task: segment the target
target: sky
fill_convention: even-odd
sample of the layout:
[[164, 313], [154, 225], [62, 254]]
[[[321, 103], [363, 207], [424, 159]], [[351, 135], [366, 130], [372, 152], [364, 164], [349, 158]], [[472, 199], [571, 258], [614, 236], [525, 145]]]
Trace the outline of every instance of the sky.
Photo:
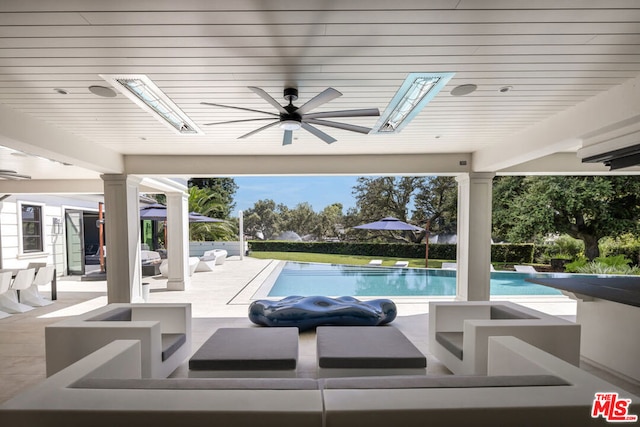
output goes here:
[[251, 209], [258, 200], [272, 199], [276, 204], [283, 204], [292, 209], [297, 205], [304, 202], [308, 202], [315, 212], [321, 212], [325, 207], [335, 203], [343, 203], [343, 214], [351, 207], [355, 207], [355, 199], [351, 193], [353, 187], [357, 182], [357, 176], [294, 176], [266, 177], [233, 177], [234, 181], [239, 187], [234, 197], [236, 204], [236, 211]]

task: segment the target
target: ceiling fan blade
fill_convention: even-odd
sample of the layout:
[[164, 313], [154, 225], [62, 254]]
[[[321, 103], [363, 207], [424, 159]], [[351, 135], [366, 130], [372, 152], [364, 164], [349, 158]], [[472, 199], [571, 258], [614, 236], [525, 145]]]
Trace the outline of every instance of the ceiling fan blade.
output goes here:
[[247, 87], [262, 98], [276, 108], [279, 112], [283, 114], [287, 114], [287, 112], [285, 108], [281, 105], [272, 97], [266, 92], [262, 89], [257, 87]]
[[201, 104], [206, 105], [214, 106], [218, 107], [235, 109], [245, 111], [255, 112], [279, 117], [279, 115], [274, 113], [258, 110], [253, 109], [234, 106], [219, 104], [212, 103], [208, 102], [201, 102]]
[[27, 175], [19, 174], [15, 171], [11, 170], [6, 170], [2, 169], [4, 170], [0, 170], [0, 179], [15, 180], [27, 180], [31, 179], [31, 176]]
[[304, 115], [303, 119], [329, 118], [344, 117], [355, 117], [376, 116], [380, 116], [380, 112], [376, 107], [371, 109], [363, 109], [349, 110], [335, 111], [325, 112], [309, 113]]
[[257, 121], [270, 120], [274, 120], [272, 119], [274, 118], [271, 117], [267, 118], [262, 118], [248, 119], [236, 120], [220, 122], [207, 123], [203, 125], [209, 126], [214, 125], [216, 125], [227, 124], [245, 122]]
[[305, 122], [313, 124], [331, 127], [346, 130], [360, 133], [367, 134], [371, 131], [371, 128], [349, 124], [315, 119], [305, 119]]
[[335, 142], [336, 140], [327, 134], [314, 127], [307, 123], [303, 122], [301, 124], [302, 128], [306, 130], [315, 136], [321, 139], [325, 142], [329, 144]]
[[269, 128], [276, 125], [280, 123], [280, 121], [279, 120], [272, 123], [266, 125], [250, 132], [239, 137], [237, 138], [239, 139], [243, 139], [248, 137], [259, 132]]
[[292, 136], [293, 132], [290, 130], [286, 130], [284, 131], [283, 142], [283, 146], [286, 145], [291, 145], [292, 143]]
[[301, 115], [305, 114], [310, 111], [342, 95], [340, 92], [332, 88], [327, 88], [322, 92], [317, 95], [308, 101], [297, 110], [296, 112]]

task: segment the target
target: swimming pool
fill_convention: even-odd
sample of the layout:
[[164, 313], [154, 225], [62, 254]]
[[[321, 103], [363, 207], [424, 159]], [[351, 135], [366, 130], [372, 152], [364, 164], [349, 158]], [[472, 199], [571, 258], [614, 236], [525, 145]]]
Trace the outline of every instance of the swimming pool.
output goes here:
[[[306, 296], [318, 295], [333, 296], [456, 296], [456, 272], [452, 270], [430, 269], [396, 268], [289, 262], [285, 262], [278, 267], [265, 282], [265, 286], [272, 286], [264, 292], [268, 297], [280, 297], [293, 295]], [[491, 272], [490, 295], [561, 295], [561, 292], [555, 289], [526, 282], [525, 279], [531, 277], [567, 277], [565, 273], [538, 273], [534, 275], [514, 272]]]

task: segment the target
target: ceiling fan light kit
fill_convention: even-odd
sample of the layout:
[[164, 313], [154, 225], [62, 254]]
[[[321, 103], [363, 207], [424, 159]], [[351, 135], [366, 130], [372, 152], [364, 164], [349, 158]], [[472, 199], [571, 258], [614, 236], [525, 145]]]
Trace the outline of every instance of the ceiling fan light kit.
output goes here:
[[376, 108], [311, 113], [311, 111], [342, 95], [339, 91], [333, 88], [326, 89], [299, 107], [292, 104], [298, 97], [298, 89], [289, 87], [284, 89], [284, 99], [288, 101], [288, 105], [282, 105], [261, 88], [255, 87], [248, 88], [275, 108], [278, 113], [220, 104], [201, 102], [205, 105], [228, 108], [269, 115], [271, 117], [238, 120], [210, 123], [205, 125], [215, 125], [244, 122], [269, 120], [273, 122], [240, 136], [239, 139], [243, 139], [276, 125], [284, 130], [282, 145], [290, 145], [292, 141], [292, 132], [301, 128], [329, 144], [335, 142], [334, 138], [312, 125], [326, 126], [344, 130], [366, 134], [370, 133], [371, 129], [366, 127], [319, 119], [328, 118], [355, 117], [379, 116], [381, 112]]

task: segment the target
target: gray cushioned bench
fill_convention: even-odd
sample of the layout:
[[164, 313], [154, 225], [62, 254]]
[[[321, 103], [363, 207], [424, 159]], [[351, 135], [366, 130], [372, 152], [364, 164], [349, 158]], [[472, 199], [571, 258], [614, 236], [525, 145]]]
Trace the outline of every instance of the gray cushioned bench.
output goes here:
[[389, 326], [351, 327], [340, 326], [336, 327], [318, 327], [316, 331], [318, 371], [318, 377], [331, 377], [369, 375], [426, 375], [426, 357], [397, 328]]
[[298, 329], [293, 326], [283, 328], [220, 328], [196, 351], [189, 361], [189, 377], [295, 377], [298, 357]]

